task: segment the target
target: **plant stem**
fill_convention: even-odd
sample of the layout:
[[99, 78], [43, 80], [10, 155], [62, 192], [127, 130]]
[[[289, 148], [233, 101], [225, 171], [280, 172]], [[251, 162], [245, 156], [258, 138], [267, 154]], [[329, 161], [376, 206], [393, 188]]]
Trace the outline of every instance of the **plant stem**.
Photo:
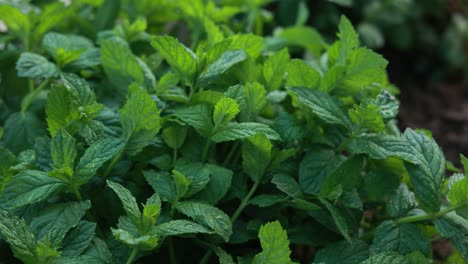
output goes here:
[[133, 261], [136, 256], [138, 252], [138, 248], [135, 247], [131, 253], [126, 263], [126, 264], [130, 264], [134, 262]]
[[211, 137], [207, 138], [205, 145], [203, 149], [202, 156], [202, 161], [205, 161], [207, 157], [211, 144]]
[[239, 141], [236, 141], [233, 146], [230, 150], [225, 160], [224, 161], [222, 166], [225, 167], [228, 165], [232, 158], [234, 154], [238, 147], [239, 147], [240, 143]]
[[200, 261], [200, 264], [204, 264], [208, 263], [208, 262], [210, 259], [212, 255], [212, 251], [211, 250], [207, 251], [207, 252]]
[[174, 245], [172, 237], [169, 237], [168, 240], [169, 246], [168, 244], [169, 249], [169, 253], [170, 261], [171, 264], [177, 264], [177, 262], [176, 258]]
[[175, 165], [177, 158], [177, 148], [174, 148], [173, 151], [173, 159], [172, 164], [174, 168], [175, 166]]
[[231, 222], [234, 223], [240, 215], [244, 209], [247, 205], [251, 197], [252, 197], [259, 185], [259, 181], [258, 181], [254, 183], [249, 192], [244, 198], [241, 202], [241, 203], [237, 209], [234, 213], [231, 218]]
[[80, 189], [74, 186], [73, 188], [72, 188], [75, 195], [78, 200], [78, 201], [82, 202], [83, 200], [83, 199], [79, 190]]
[[396, 221], [397, 224], [409, 223], [413, 222], [417, 222], [431, 220], [441, 217], [448, 213], [457, 209], [465, 205], [463, 203], [455, 206], [448, 207], [436, 213], [431, 214], [419, 215], [404, 217], [397, 220]]
[[46, 79], [34, 90], [29, 94], [27, 95], [21, 105], [22, 105], [21, 109], [21, 113], [25, 113], [35, 98], [41, 91], [43, 89], [47, 86], [48, 82], [48, 80]]
[[125, 151], [126, 145], [124, 145], [117, 155], [114, 158], [106, 169], [102, 175], [103, 178], [107, 178], [107, 177], [115, 166], [119, 160], [120, 160], [123, 155]]

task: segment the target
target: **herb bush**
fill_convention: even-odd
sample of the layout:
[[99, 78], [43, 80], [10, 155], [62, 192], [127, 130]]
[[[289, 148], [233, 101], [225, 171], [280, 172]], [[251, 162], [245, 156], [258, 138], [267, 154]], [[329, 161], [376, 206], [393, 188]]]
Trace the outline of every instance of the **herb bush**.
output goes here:
[[[442, 152], [428, 131], [407, 129], [401, 134], [395, 122], [399, 104], [395, 96], [398, 90], [388, 82], [385, 69], [388, 62], [370, 49], [360, 46], [358, 34], [345, 16], [339, 21], [337, 41], [327, 42], [314, 29], [302, 26], [284, 29], [273, 36], [260, 36], [272, 17], [262, 6], [269, 1], [190, 1], [120, 1], [82, 1], [64, 7], [62, 3], [0, 5], [0, 18], [9, 29], [2, 39], [1, 65], [2, 73], [0, 112], [1, 129], [0, 168], [0, 261], [10, 263], [20, 260], [25, 263], [174, 263], [400, 263], [428, 263], [432, 260], [431, 241], [447, 237], [454, 246], [451, 263], [468, 262], [468, 177], [446, 162]], [[468, 171], [468, 160], [462, 156], [462, 163]], [[447, 171], [457, 172], [447, 179]]]

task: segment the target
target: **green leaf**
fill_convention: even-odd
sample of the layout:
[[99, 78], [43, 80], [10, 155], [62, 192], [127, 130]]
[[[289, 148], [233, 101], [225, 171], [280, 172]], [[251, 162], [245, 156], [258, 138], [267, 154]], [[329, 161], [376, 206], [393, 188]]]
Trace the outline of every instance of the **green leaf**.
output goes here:
[[361, 181], [361, 175], [363, 170], [364, 160], [363, 156], [352, 156], [340, 164], [334, 171], [334, 172], [326, 176], [321, 186], [320, 193], [321, 197], [326, 197], [332, 194], [336, 186], [340, 185], [343, 191], [349, 191], [353, 189], [358, 187]]
[[223, 98], [222, 98], [216, 103], [213, 114], [213, 120], [216, 128], [217, 127], [223, 127], [234, 118], [240, 112], [239, 107], [235, 100], [230, 98], [225, 97]]
[[354, 49], [358, 47], [360, 43], [359, 40], [359, 36], [355, 30], [351, 23], [345, 16], [341, 16], [339, 24], [339, 31], [338, 36], [340, 40], [340, 48], [338, 61], [342, 64], [345, 63], [348, 58], [350, 52]]
[[323, 77], [320, 82], [319, 90], [327, 92], [332, 92], [344, 77], [346, 72], [346, 68], [342, 65], [336, 64], [331, 67], [325, 72]]
[[361, 264], [408, 264], [408, 263], [407, 259], [403, 256], [395, 252], [387, 251], [372, 256], [365, 260], [360, 263]]
[[458, 206], [467, 205], [468, 207], [468, 177], [465, 176], [460, 179], [459, 179], [452, 183], [448, 192], [447, 197], [450, 202], [453, 206]]
[[190, 81], [188, 82], [193, 82], [197, 71], [197, 58], [195, 54], [188, 48], [182, 44], [176, 39], [170, 36], [157, 36], [152, 39], [151, 43], [154, 48], [164, 57], [170, 66], [178, 71], [182, 75]]
[[[2, 21], [7, 25], [9, 32], [13, 33], [26, 39], [23, 41], [28, 41], [27, 38], [30, 31], [30, 23], [28, 17], [24, 14], [18, 9], [12, 5], [6, 4], [2, 4], [0, 7], [0, 16]], [[27, 45], [27, 42], [22, 44]]]
[[421, 161], [419, 159], [412, 149], [408, 142], [401, 138], [395, 136], [383, 134], [362, 134], [350, 142], [349, 148], [353, 153], [358, 154], [365, 154], [369, 155], [372, 159], [385, 159], [391, 157], [397, 157], [411, 163], [418, 163]]
[[409, 210], [416, 206], [416, 200], [414, 194], [411, 192], [406, 184], [402, 183], [390, 196], [387, 205], [387, 210], [389, 214], [393, 217], [401, 217], [407, 214]]
[[285, 72], [284, 66], [289, 62], [290, 56], [288, 50], [285, 48], [280, 51], [275, 53], [266, 60], [264, 64], [263, 73], [266, 88], [270, 91], [274, 90], [278, 90], [282, 85]]
[[327, 245], [326, 247], [322, 249], [317, 252], [314, 259], [314, 263], [332, 263], [349, 264], [360, 263], [365, 260], [369, 257], [369, 246], [364, 242], [360, 240], [354, 240], [351, 244], [346, 241], [342, 241]]
[[242, 147], [242, 164], [244, 172], [255, 182], [260, 182], [262, 178], [265, 174], [270, 164], [271, 156], [272, 144], [264, 134], [257, 134], [247, 138]]
[[65, 86], [52, 86], [52, 89], [48, 92], [47, 102], [45, 110], [46, 111], [47, 119], [48, 129], [52, 137], [54, 137], [59, 129], [66, 129], [71, 119], [70, 113], [71, 111], [69, 92]]
[[54, 58], [59, 66], [63, 66], [78, 60], [85, 51], [94, 47], [93, 43], [88, 39], [78, 35], [71, 34], [67, 35], [54, 32], [48, 32], [44, 37], [42, 41], [42, 45], [45, 50]]
[[48, 245], [50, 245], [56, 248], [61, 246], [67, 232], [71, 229], [77, 226], [87, 210], [91, 207], [91, 203], [88, 201], [84, 202], [73, 202], [54, 205], [46, 209], [31, 221], [31, 228], [37, 236], [37, 240]]
[[21, 172], [13, 177], [4, 190], [1, 199], [1, 204], [13, 208], [17, 208], [26, 205], [42, 201], [57, 193], [66, 186], [66, 183], [60, 180], [48, 176], [46, 172], [27, 170]]
[[301, 26], [296, 26], [288, 27], [281, 31], [275, 37], [279, 40], [280, 44], [285, 45], [296, 47], [295, 46], [303, 47], [316, 56], [319, 56], [326, 44], [322, 37], [315, 29], [311, 27]]
[[[123, 94], [125, 94], [129, 85], [134, 82], [138, 83], [140, 85], [144, 85], [144, 73], [136, 57], [132, 53], [127, 43], [123, 40], [114, 36], [113, 38], [106, 39], [101, 42], [101, 58], [103, 67], [106, 74], [110, 80], [119, 90]], [[151, 89], [154, 87], [146, 87]]]
[[387, 122], [392, 119], [396, 119], [399, 109], [399, 103], [397, 99], [387, 91], [383, 89], [372, 103], [378, 106], [380, 114], [385, 122]]
[[375, 105], [370, 104], [364, 107], [355, 105], [353, 109], [348, 110], [348, 114], [352, 122], [358, 126], [359, 128], [368, 130], [372, 132], [379, 132], [385, 130], [385, 125], [382, 117], [380, 114], [380, 108]]
[[468, 236], [463, 229], [452, 224], [448, 221], [444, 219], [437, 219], [434, 223], [437, 231], [439, 232], [441, 236], [450, 239], [457, 250], [463, 258], [466, 263], [468, 260]]
[[320, 81], [321, 77], [319, 73], [315, 69], [308, 65], [304, 61], [297, 59], [293, 59], [287, 64], [287, 68], [286, 86], [291, 87], [297, 86], [298, 87], [303, 87], [315, 89], [318, 88]]
[[331, 124], [335, 124], [342, 125], [349, 129], [352, 127], [351, 123], [349, 119], [346, 115], [340, 108], [337, 102], [332, 97], [327, 94], [320, 91], [306, 88], [302, 87], [291, 87], [287, 89], [298, 98], [297, 99], [310, 109], [322, 120], [327, 123]]
[[110, 160], [123, 150], [124, 142], [120, 139], [111, 137], [107, 137], [97, 141], [88, 147], [85, 151], [83, 155], [77, 165], [75, 171], [75, 178], [78, 184], [80, 185], [85, 183], [94, 176], [95, 176], [100, 167], [105, 163]]
[[146, 91], [137, 85], [133, 84], [129, 88], [129, 97], [126, 103], [120, 111], [120, 121], [122, 125], [122, 135], [126, 143], [126, 152], [131, 155], [135, 155], [151, 142], [159, 131], [160, 127], [160, 113], [155, 103]]
[[176, 170], [173, 170], [172, 173], [174, 180], [175, 184], [176, 192], [178, 199], [184, 197], [186, 194], [191, 184], [190, 182], [185, 175], [181, 173]]
[[167, 222], [163, 223], [156, 226], [152, 232], [158, 236], [175, 236], [189, 234], [195, 234], [199, 233], [206, 234], [211, 234], [214, 232], [201, 225], [191, 221], [185, 220], [174, 220]]
[[179, 119], [185, 123], [195, 128], [197, 132], [204, 136], [209, 136], [213, 129], [212, 118], [212, 113], [210, 109], [207, 105], [201, 104], [196, 105], [177, 109], [174, 115]]
[[253, 121], [256, 117], [266, 105], [266, 91], [264, 87], [257, 82], [253, 83], [248, 82], [244, 87], [245, 93], [244, 99], [244, 103], [241, 108], [241, 112], [240, 116], [242, 121]]
[[251, 33], [247, 34], [237, 34], [230, 37], [229, 40], [231, 41], [230, 44], [229, 49], [232, 50], [245, 50], [245, 52], [250, 58], [254, 59], [260, 56], [263, 46], [263, 38], [259, 36], [258, 36]]
[[36, 244], [34, 235], [29, 227], [24, 220], [7, 211], [0, 208], [0, 233], [9, 245], [13, 252], [14, 256], [21, 260], [25, 263], [35, 263], [36, 259], [36, 255], [35, 253], [37, 245]]
[[235, 65], [247, 59], [247, 53], [243, 50], [235, 50], [229, 51], [224, 52], [218, 60], [209, 65], [207, 69], [200, 75], [198, 82], [201, 87], [206, 87], [212, 84], [220, 78], [222, 74], [227, 71]]
[[417, 132], [410, 129], [407, 129], [404, 134], [411, 147], [411, 151], [415, 153], [418, 160], [418, 164], [411, 164], [405, 163], [405, 166], [410, 176], [411, 181], [414, 187], [414, 191], [418, 200], [423, 208], [433, 212], [438, 211], [440, 206], [440, 193], [442, 184], [445, 174], [445, 158], [440, 148], [434, 140], [422, 132]]
[[219, 209], [211, 205], [205, 203], [192, 201], [184, 201], [176, 204], [175, 208], [180, 212], [188, 216], [197, 222], [207, 227], [211, 228], [214, 232], [220, 236], [227, 242], [232, 233], [232, 226], [231, 221], [225, 213]]
[[276, 185], [277, 188], [290, 196], [294, 198], [302, 198], [303, 194], [302, 190], [300, 186], [294, 178], [286, 174], [280, 173], [274, 175], [272, 179], [272, 183]]
[[305, 133], [304, 129], [303, 128], [294, 115], [289, 114], [285, 112], [280, 112], [278, 114], [274, 128], [276, 130], [283, 140], [289, 142], [302, 139]]
[[182, 146], [185, 141], [187, 134], [187, 127], [176, 124], [174, 124], [170, 126], [165, 128], [162, 132], [163, 138], [165, 142], [170, 148], [174, 149], [178, 149]]
[[161, 172], [148, 171], [144, 171], [143, 174], [146, 180], [156, 193], [160, 196], [163, 201], [168, 201], [172, 203], [176, 201], [177, 196], [176, 187], [173, 178], [170, 174]]
[[158, 243], [158, 237], [154, 235], [148, 235], [137, 237], [136, 237], [129, 232], [125, 230], [119, 229], [115, 229], [111, 228], [112, 233], [116, 239], [131, 248], [138, 248], [139, 250], [146, 251], [150, 251], [157, 247]]
[[290, 257], [291, 251], [289, 247], [289, 243], [286, 230], [283, 229], [278, 221], [270, 222], [266, 224], [261, 226], [259, 232], [258, 237], [259, 237], [262, 249], [262, 252], [256, 255], [252, 263], [259, 264], [264, 263], [279, 264], [292, 263]]
[[345, 159], [341, 156], [337, 156], [334, 150], [330, 149], [323, 148], [319, 148], [312, 151], [307, 152], [304, 158], [301, 162], [299, 168], [299, 183], [304, 193], [311, 194], [319, 194], [322, 184], [326, 176], [332, 173], [341, 163]]
[[251, 204], [262, 208], [272, 206], [276, 204], [285, 201], [287, 198], [283, 195], [265, 194], [261, 194], [259, 195], [254, 197], [249, 200], [249, 204]]
[[78, 256], [82, 254], [88, 247], [91, 243], [95, 235], [96, 225], [97, 224], [85, 221], [82, 221], [66, 235], [63, 242], [61, 250], [61, 256]]
[[14, 172], [11, 168], [12, 167], [16, 164], [16, 158], [13, 153], [11, 153], [8, 149], [1, 147], [0, 148], [0, 195], [8, 182], [10, 181], [12, 176], [13, 176]]
[[66, 169], [73, 170], [74, 166], [75, 159], [77, 155], [77, 151], [75, 147], [77, 141], [69, 134], [63, 130], [59, 130], [55, 135], [51, 142], [51, 154], [53, 162], [52, 167], [55, 169]]
[[175, 165], [175, 169], [182, 173], [187, 179], [190, 183], [190, 185], [186, 193], [185, 192], [185, 197], [189, 197], [205, 188], [205, 187], [210, 180], [210, 173], [207, 167], [203, 163], [195, 162], [191, 162], [185, 159], [179, 159]]
[[219, 263], [222, 264], [235, 264], [235, 263], [231, 255], [230, 255], [219, 247], [216, 247], [212, 249], [218, 257], [219, 259]]
[[239, 139], [243, 139], [259, 133], [265, 134], [268, 139], [273, 140], [280, 140], [280, 136], [272, 129], [268, 126], [260, 123], [248, 122], [240, 123], [230, 122], [222, 129], [218, 130], [218, 132], [213, 135], [212, 140], [217, 143], [226, 141], [230, 141]]
[[121, 201], [124, 209], [127, 215], [129, 216], [133, 223], [138, 224], [141, 218], [141, 213], [139, 208], [136, 202], [136, 200], [130, 191], [121, 185], [117, 183], [110, 181], [106, 181], [108, 186], [114, 191]]
[[201, 200], [213, 205], [217, 204], [228, 192], [231, 186], [232, 179], [233, 175], [233, 171], [226, 168], [210, 164], [205, 165], [208, 170], [210, 174], [210, 180], [204, 188], [204, 189], [197, 193], [193, 198], [199, 200]]
[[50, 62], [45, 58], [43, 56], [28, 52], [21, 53], [21, 55], [16, 65], [16, 68], [18, 72], [18, 76], [22, 77], [35, 78], [47, 78], [56, 77], [59, 72], [58, 68], [54, 64]]
[[333, 205], [324, 199], [320, 198], [320, 200], [326, 207], [330, 213], [337, 228], [341, 235], [345, 238], [348, 243], [352, 243], [352, 241], [349, 235], [348, 225], [346, 221], [346, 220], [338, 209]]
[[403, 255], [416, 251], [422, 252], [425, 256], [429, 256], [430, 252], [430, 245], [428, 240], [418, 228], [417, 226], [408, 223], [397, 225], [392, 221], [388, 220], [380, 224], [376, 229], [375, 234], [371, 248], [371, 252], [373, 255], [389, 251], [397, 252]]

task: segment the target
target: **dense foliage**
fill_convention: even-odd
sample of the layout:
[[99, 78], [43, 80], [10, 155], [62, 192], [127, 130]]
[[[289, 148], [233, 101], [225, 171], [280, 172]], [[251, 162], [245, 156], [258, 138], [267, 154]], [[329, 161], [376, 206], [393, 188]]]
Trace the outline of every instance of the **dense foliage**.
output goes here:
[[[337, 41], [329, 42], [312, 28], [303, 26], [308, 14], [299, 12], [295, 25], [278, 30], [273, 36], [262, 36], [265, 28], [274, 26], [270, 13], [264, 7], [270, 0], [180, 1], [99, 1], [79, 0], [66, 5], [59, 2], [43, 2], [38, 7], [21, 1], [0, 4], [0, 18], [8, 29], [1, 39], [0, 67], [2, 75], [0, 86], [0, 262], [47, 263], [202, 263], [426, 263], [432, 260], [431, 240], [449, 238], [454, 248], [450, 263], [468, 262], [468, 177], [446, 162], [442, 152], [428, 131], [407, 129], [401, 134], [394, 121], [398, 112], [397, 88], [389, 83], [385, 69], [388, 63], [382, 56], [361, 45], [357, 32], [345, 16], [339, 20]], [[462, 162], [468, 174], [468, 160], [462, 156]], [[456, 172], [450, 179], [447, 171]]]

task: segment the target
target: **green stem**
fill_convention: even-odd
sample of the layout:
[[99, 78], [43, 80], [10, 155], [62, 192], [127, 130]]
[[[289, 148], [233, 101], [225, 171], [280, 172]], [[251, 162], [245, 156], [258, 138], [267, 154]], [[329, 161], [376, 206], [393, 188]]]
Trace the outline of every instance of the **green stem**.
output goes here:
[[129, 257], [126, 263], [126, 264], [130, 264], [134, 262], [133, 261], [136, 256], [138, 252], [138, 248], [134, 248]]
[[107, 178], [107, 177], [115, 166], [119, 160], [120, 160], [124, 153], [126, 148], [126, 145], [124, 145], [117, 155], [114, 158], [106, 169], [102, 175], [103, 178]]
[[202, 161], [205, 161], [207, 157], [211, 144], [211, 137], [207, 138], [207, 140], [203, 149], [202, 156]]
[[172, 164], [174, 168], [175, 166], [175, 165], [177, 158], [177, 148], [174, 148], [173, 151], [173, 159]]
[[176, 256], [175, 251], [175, 249], [172, 237], [169, 237], [168, 240], [169, 246], [168, 244], [169, 248], [169, 252], [170, 262], [172, 264], [177, 264]]
[[247, 195], [246, 195], [237, 209], [234, 213], [231, 218], [231, 222], [234, 223], [240, 215], [244, 209], [247, 205], [251, 197], [252, 197], [259, 185], [259, 181], [258, 181], [254, 183], [254, 184]]
[[431, 214], [419, 215], [404, 217], [397, 220], [396, 221], [397, 224], [426, 221], [429, 220], [433, 220], [443, 216], [448, 213], [457, 209], [465, 205], [462, 203], [460, 204], [455, 206], [451, 206], [439, 211], [439, 212]]
[[208, 263], [208, 262], [210, 259], [212, 255], [212, 251], [210, 250], [207, 251], [207, 252], [200, 261], [199, 263], [201, 264], [205, 264]]
[[[48, 80], [46, 79], [39, 85], [37, 89], [34, 90], [33, 89], [31, 93], [27, 95], [22, 103], [21, 112], [21, 113], [25, 113], [33, 101], [40, 92], [47, 86], [48, 82]], [[30, 88], [31, 90], [31, 87]]]
[[75, 195], [78, 200], [78, 201], [82, 202], [83, 200], [82, 196], [79, 190], [79, 188], [75, 187], [73, 187], [73, 191]]
[[238, 140], [230, 150], [226, 158], [223, 163], [223, 167], [226, 167], [228, 165], [232, 158], [235, 152], [238, 148], [240, 146], [240, 142]]

